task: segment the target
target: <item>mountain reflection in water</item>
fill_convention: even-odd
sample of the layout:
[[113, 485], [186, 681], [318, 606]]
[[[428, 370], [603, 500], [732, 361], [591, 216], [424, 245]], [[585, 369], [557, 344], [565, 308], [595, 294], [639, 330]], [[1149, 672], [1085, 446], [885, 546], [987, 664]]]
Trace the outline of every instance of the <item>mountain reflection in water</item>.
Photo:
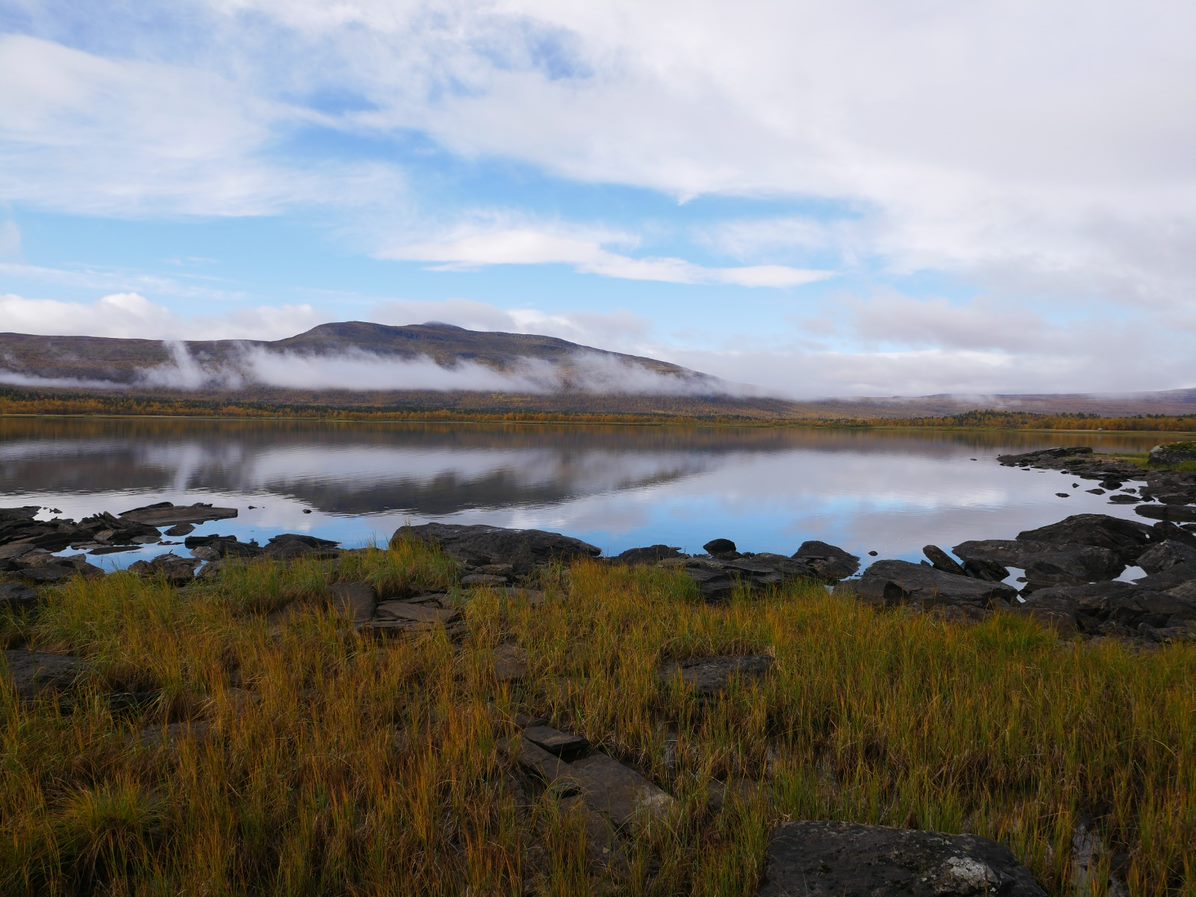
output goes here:
[[[384, 538], [404, 522], [432, 519], [557, 529], [612, 550], [662, 541], [695, 552], [711, 536], [729, 536], [747, 550], [792, 552], [804, 538], [826, 539], [860, 554], [872, 548], [890, 556], [914, 557], [927, 542], [950, 545], [967, 538], [1002, 537], [1085, 510], [1133, 517], [1132, 509], [1108, 504], [1058, 473], [1041, 474], [997, 466], [995, 454], [1059, 444], [1059, 436], [1030, 433], [524, 425], [396, 424], [112, 418], [108, 419], [0, 419], [0, 504], [42, 504], [76, 517], [103, 510], [115, 512], [154, 501], [213, 501], [241, 508], [240, 518], [207, 525], [200, 530], [261, 538], [283, 530], [315, 532], [353, 545]], [[1110, 450], [1146, 450], [1158, 440], [1148, 434], [1072, 434], [1066, 440]], [[115, 556], [126, 563], [143, 553]]]

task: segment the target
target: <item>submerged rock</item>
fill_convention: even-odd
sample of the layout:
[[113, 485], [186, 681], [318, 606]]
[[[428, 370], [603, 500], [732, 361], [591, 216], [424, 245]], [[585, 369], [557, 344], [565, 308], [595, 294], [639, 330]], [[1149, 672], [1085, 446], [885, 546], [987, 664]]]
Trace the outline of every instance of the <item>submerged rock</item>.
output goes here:
[[897, 894], [906, 897], [1045, 897], [1045, 892], [1004, 845], [973, 835], [956, 835], [834, 822], [795, 822], [782, 826], [773, 836], [767, 851], [764, 876], [758, 897], [878, 897]]

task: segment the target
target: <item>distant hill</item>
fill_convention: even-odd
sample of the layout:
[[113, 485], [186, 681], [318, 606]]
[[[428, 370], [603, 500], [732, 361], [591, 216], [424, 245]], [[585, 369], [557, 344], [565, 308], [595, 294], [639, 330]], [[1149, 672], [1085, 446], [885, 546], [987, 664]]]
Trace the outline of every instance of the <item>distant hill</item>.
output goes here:
[[442, 323], [396, 326], [354, 321], [320, 325], [296, 336], [274, 341], [242, 340], [165, 342], [154, 340], [0, 333], [0, 388], [43, 395], [112, 394], [223, 402], [231, 398], [268, 404], [429, 411], [680, 415], [773, 418], [887, 419], [948, 416], [975, 409], [1050, 414], [1085, 413], [1103, 416], [1196, 415], [1196, 388], [1120, 395], [1058, 394], [944, 395], [796, 401], [773, 397], [659, 359], [616, 353], [542, 335], [473, 331]]

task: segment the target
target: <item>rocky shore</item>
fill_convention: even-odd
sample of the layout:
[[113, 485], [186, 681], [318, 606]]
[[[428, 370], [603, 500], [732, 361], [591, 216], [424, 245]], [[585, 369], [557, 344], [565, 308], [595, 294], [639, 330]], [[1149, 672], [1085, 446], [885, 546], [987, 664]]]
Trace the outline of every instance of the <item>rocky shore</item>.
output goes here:
[[[1072, 638], [1113, 638], [1145, 646], [1196, 639], [1196, 527], [1185, 520], [1196, 508], [1196, 474], [1147, 470], [1075, 447], [1002, 457], [1003, 465], [1064, 470], [1079, 479], [1096, 480], [1100, 489], [1140, 500], [1142, 522], [1099, 514], [1081, 514], [1006, 538], [962, 541], [950, 549], [926, 545], [922, 563], [879, 558], [860, 573], [861, 557], [818, 540], [801, 543], [791, 555], [744, 552], [727, 537], [711, 539], [695, 557], [668, 545], [651, 545], [604, 559], [598, 547], [557, 532], [434, 523], [400, 527], [390, 544], [428, 543], [453, 561], [455, 583], [433, 590], [335, 578], [319, 600], [343, 612], [362, 633], [385, 645], [426, 632], [443, 631], [461, 651], [467, 636], [461, 595], [474, 587], [535, 607], [547, 600], [543, 585], [578, 560], [676, 571], [692, 582], [692, 595], [718, 605], [738, 596], [768, 595], [792, 583], [817, 583], [844, 599], [882, 607], [910, 607], [965, 622], [980, 621], [998, 612], [1031, 617]], [[219, 535], [191, 535], [194, 524], [236, 517], [236, 509], [166, 503], [79, 520], [39, 520], [39, 507], [0, 509], [0, 606], [35, 614], [46, 587], [74, 578], [106, 575], [83, 554], [62, 555], [69, 548], [99, 554], [181, 538], [188, 557], [170, 552], [128, 567], [134, 575], [160, 578], [176, 587], [216, 581], [240, 559], [317, 559], [348, 570], [357, 551], [306, 534], [280, 534], [264, 545]], [[1039, 895], [1046, 893], [1004, 845], [973, 836], [809, 820], [783, 824], [769, 839], [759, 894], [860, 895], [884, 892], [945, 897], [988, 894]], [[650, 832], [653, 822], [677, 812], [677, 798], [635, 763], [543, 716], [520, 715], [499, 749], [529, 794], [557, 793], [564, 808], [585, 818], [587, 843], [614, 870], [623, 859], [628, 833]], [[662, 661], [654, 674], [660, 690], [680, 689], [713, 713], [727, 692], [777, 675], [773, 655], [709, 653]], [[9, 647], [5, 664], [19, 700], [28, 704], [47, 692], [67, 695], [88, 664], [80, 657]], [[495, 647], [493, 676], [500, 683], [517, 684], [529, 674], [527, 652], [514, 642]], [[141, 741], [205, 736], [202, 721], [142, 731]], [[711, 782], [710, 806], [721, 807], [752, 782]], [[275, 629], [309, 604], [299, 601], [271, 610], [267, 618]], [[112, 700], [150, 707], [155, 695], [121, 694]], [[1073, 843], [1079, 869], [1087, 841]], [[1145, 479], [1137, 492], [1126, 491], [1125, 483]]]

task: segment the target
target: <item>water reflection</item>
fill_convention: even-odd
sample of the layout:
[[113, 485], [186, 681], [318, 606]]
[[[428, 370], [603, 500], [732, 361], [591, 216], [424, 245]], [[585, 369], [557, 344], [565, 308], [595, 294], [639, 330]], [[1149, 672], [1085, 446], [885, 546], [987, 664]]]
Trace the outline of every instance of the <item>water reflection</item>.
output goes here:
[[[873, 549], [889, 556], [915, 557], [924, 543], [953, 544], [965, 538], [1006, 536], [1083, 510], [1134, 516], [1131, 508], [1112, 506], [1061, 475], [999, 468], [992, 460], [998, 452], [1027, 450], [1059, 442], [1057, 437], [1022, 433], [605, 427], [338, 424], [306, 422], [32, 418], [0, 420], [0, 501], [54, 506], [72, 517], [161, 500], [209, 500], [238, 506], [242, 517], [203, 529], [259, 538], [284, 529], [315, 532], [353, 544], [384, 538], [403, 521], [436, 519], [558, 529], [588, 539], [610, 551], [652, 542], [667, 542], [695, 552], [711, 536], [728, 536], [747, 549], [791, 552], [804, 538], [823, 538], [860, 553]], [[1110, 450], [1144, 450], [1157, 439], [1129, 434], [1086, 434], [1072, 439]]]

